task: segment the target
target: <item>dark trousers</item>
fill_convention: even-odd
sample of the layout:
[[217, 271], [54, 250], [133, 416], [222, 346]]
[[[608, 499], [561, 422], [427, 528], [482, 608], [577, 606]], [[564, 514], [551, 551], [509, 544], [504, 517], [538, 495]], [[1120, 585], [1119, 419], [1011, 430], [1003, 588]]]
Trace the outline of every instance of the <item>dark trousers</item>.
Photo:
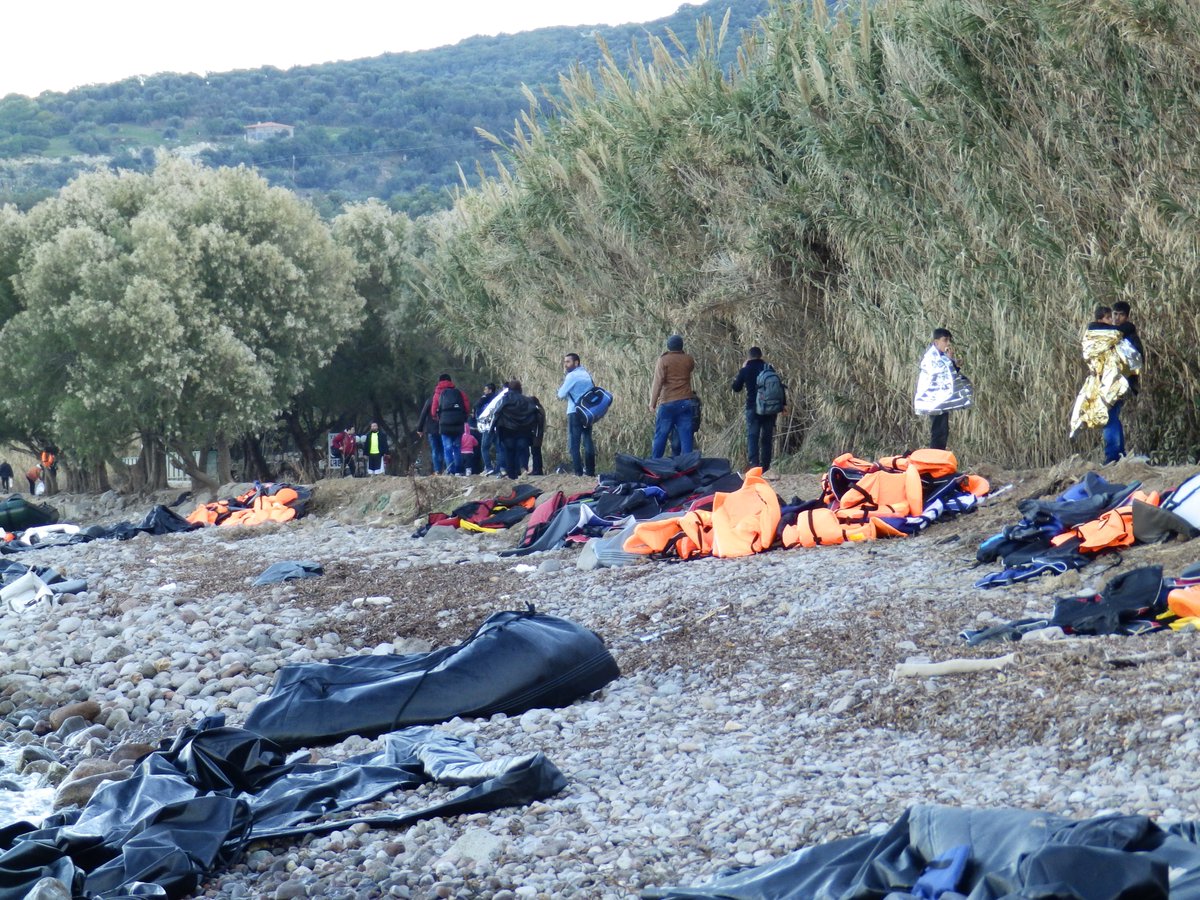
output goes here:
[[544, 466], [543, 462], [542, 449], [540, 445], [532, 445], [530, 451], [530, 474], [538, 476], [544, 475]]
[[525, 432], [500, 430], [500, 440], [501, 456], [505, 475], [513, 480], [519, 478], [529, 457], [531, 446], [530, 435]]
[[772, 451], [773, 437], [776, 425], [777, 414], [759, 415], [752, 409], [746, 408], [745, 413], [747, 436], [747, 447], [750, 467], [760, 466], [764, 472], [769, 469], [772, 461]]
[[1109, 418], [1103, 429], [1103, 437], [1105, 449], [1105, 463], [1114, 462], [1120, 459], [1125, 452], [1125, 446], [1123, 426], [1120, 419], [1120, 415], [1126, 398], [1123, 398], [1109, 408]]
[[585, 475], [592, 476], [596, 474], [594, 445], [592, 433], [590, 428], [585, 428], [582, 415], [577, 411], [567, 416], [569, 450], [575, 476]]
[[949, 413], [945, 412], [930, 417], [931, 423], [931, 434], [929, 448], [943, 450], [947, 449], [949, 430]]

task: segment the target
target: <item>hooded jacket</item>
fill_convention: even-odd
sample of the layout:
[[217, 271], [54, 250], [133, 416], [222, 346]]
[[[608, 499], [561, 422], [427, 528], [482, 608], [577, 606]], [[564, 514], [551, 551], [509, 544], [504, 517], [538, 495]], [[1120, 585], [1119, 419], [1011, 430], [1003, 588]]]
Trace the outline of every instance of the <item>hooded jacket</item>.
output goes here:
[[453, 435], [461, 434], [462, 422], [442, 423], [440, 416], [440, 403], [443, 392], [449, 388], [457, 390], [462, 395], [463, 407], [463, 421], [470, 417], [470, 401], [466, 393], [456, 388], [451, 379], [444, 379], [437, 383], [432, 399], [431, 408], [431, 414], [439, 423], [440, 434]]

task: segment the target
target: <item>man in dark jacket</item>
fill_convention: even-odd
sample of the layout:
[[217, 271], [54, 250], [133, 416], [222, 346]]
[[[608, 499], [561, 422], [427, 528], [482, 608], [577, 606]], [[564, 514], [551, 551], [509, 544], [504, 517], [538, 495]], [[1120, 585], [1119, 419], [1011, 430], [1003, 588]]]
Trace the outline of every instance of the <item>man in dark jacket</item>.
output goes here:
[[734, 392], [746, 391], [745, 416], [749, 465], [753, 467], [760, 466], [764, 473], [769, 470], [772, 460], [772, 445], [778, 412], [761, 414], [757, 412], [758, 378], [767, 367], [760, 348], [755, 346], [749, 348], [747, 359], [730, 386]]
[[442, 474], [445, 468], [443, 447], [437, 421], [432, 415], [432, 404], [433, 400], [432, 395], [425, 400], [420, 413], [417, 425], [417, 437], [426, 439], [430, 450], [430, 474]]
[[463, 428], [470, 415], [470, 403], [465, 393], [456, 387], [448, 374], [442, 373], [439, 377], [432, 399], [431, 415], [437, 420], [441, 436], [447, 474], [464, 475], [461, 451], [461, 443]]
[[[1116, 326], [1142, 357], [1144, 366], [1145, 352], [1136, 325], [1130, 321], [1131, 305], [1126, 301], [1116, 301], [1112, 307], [1112, 324]], [[1133, 374], [1127, 376], [1132, 394], [1136, 396], [1140, 389], [1140, 374]]]
[[531, 437], [531, 444], [530, 455], [531, 461], [530, 474], [534, 476], [544, 476], [544, 468], [542, 450], [546, 420], [546, 412], [538, 397], [530, 396], [530, 401], [535, 407], [537, 418]]
[[538, 417], [536, 408], [530, 398], [523, 394], [521, 382], [513, 378], [506, 385], [508, 390], [502, 405], [497, 413], [495, 423], [500, 442], [501, 458], [505, 475], [512, 479], [518, 479], [529, 457]]
[[382, 475], [384, 470], [384, 458], [389, 450], [387, 435], [380, 428], [377, 422], [370, 422], [369, 430], [364, 437], [363, 448], [367, 458], [367, 475]]

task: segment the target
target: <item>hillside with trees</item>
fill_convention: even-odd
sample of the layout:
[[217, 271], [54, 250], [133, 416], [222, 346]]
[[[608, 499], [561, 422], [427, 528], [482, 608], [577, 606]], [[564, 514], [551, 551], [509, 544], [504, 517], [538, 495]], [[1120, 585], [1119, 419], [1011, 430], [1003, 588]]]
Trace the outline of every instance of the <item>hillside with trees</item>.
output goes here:
[[[684, 5], [671, 16], [645, 24], [589, 28], [557, 27], [494, 37], [474, 37], [443, 48], [281, 70], [271, 67], [206, 75], [162, 74], [27, 98], [13, 94], [0, 100], [0, 198], [25, 208], [63, 186], [70, 177], [99, 163], [114, 169], [145, 171], [153, 166], [156, 148], [186, 149], [211, 166], [247, 164], [271, 181], [312, 199], [327, 217], [347, 203], [377, 197], [413, 215], [450, 205], [450, 189], [461, 183], [460, 172], [475, 184], [479, 165], [495, 173], [490, 156], [497, 148], [476, 130], [507, 136], [529, 104], [524, 88], [538, 96], [557, 93], [560, 74], [572, 69], [595, 70], [607, 45], [618, 59], [644, 59], [654, 38], [666, 41], [681, 56], [695, 51], [697, 21], [708, 16], [720, 21], [728, 13], [730, 34], [737, 36], [767, 10], [767, 0], [710, 0], [702, 5]], [[293, 137], [246, 143], [245, 126], [261, 122], [284, 123], [294, 127]], [[732, 65], [736, 38], [723, 62]]]
[[[287, 439], [312, 468], [330, 426], [371, 415], [393, 435], [401, 472], [412, 461], [414, 417], [438, 370], [455, 372], [472, 396], [483, 381], [518, 376], [529, 394], [553, 397], [564, 352], [574, 351], [617, 400], [596, 433], [601, 461], [616, 451], [647, 453], [652, 417], [645, 404], [653, 366], [667, 335], [678, 331], [696, 357], [705, 453], [744, 461], [744, 430], [730, 382], [750, 344], [759, 344], [790, 386], [790, 406], [780, 423], [780, 469], [809, 469], [847, 450], [869, 458], [923, 445], [929, 425], [911, 409], [917, 363], [935, 327], [949, 327], [977, 394], [974, 409], [953, 413], [951, 444], [965, 465], [1043, 466], [1075, 454], [1100, 459], [1098, 433], [1068, 439], [1070, 407], [1084, 375], [1079, 338], [1096, 305], [1128, 300], [1147, 350], [1140, 394], [1125, 409], [1129, 448], [1163, 462], [1194, 460], [1200, 447], [1200, 383], [1193, 358], [1200, 338], [1200, 11], [1188, 0], [1164, 0], [1150, 8], [1091, 2], [1015, 7], [1000, 0], [889, 0], [831, 19], [824, 5], [775, 5], [758, 30], [738, 40], [709, 21], [687, 59], [663, 41], [650, 41], [650, 60], [630, 66], [610, 53], [594, 72], [577, 70], [531, 109], [501, 155], [498, 173], [459, 193], [452, 208], [415, 218], [376, 202], [353, 204], [327, 223], [301, 198], [244, 168], [211, 168], [159, 155], [151, 172], [94, 172], [27, 211], [0, 206], [0, 340], [14, 351], [0, 361], [0, 435], [29, 448], [56, 442], [65, 464], [119, 472], [111, 457], [141, 439], [143, 456], [196, 445], [239, 447], [249, 473], [266, 472], [261, 448]], [[563, 457], [560, 407], [552, 413], [545, 453], [549, 468]]]

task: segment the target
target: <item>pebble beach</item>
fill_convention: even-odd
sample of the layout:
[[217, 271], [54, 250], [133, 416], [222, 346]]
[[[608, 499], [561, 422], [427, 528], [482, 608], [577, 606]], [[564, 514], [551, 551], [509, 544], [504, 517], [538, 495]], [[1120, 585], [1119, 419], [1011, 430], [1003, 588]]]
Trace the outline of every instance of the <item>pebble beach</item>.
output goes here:
[[[280, 666], [363, 653], [413, 653], [459, 643], [494, 611], [526, 608], [570, 619], [599, 633], [622, 669], [621, 678], [569, 707], [480, 720], [454, 719], [439, 727], [471, 741], [484, 759], [542, 750], [567, 778], [564, 791], [533, 806], [424, 822], [402, 831], [358, 825], [324, 836], [251, 844], [239, 862], [210, 874], [193, 896], [211, 898], [632, 898], [648, 887], [698, 884], [726, 869], [764, 864], [800, 847], [885, 828], [913, 803], [1035, 809], [1082, 818], [1112, 812], [1148, 814], [1164, 824], [1200, 818], [1200, 788], [1192, 775], [1198, 751], [1200, 637], [1192, 630], [1133, 637], [1066, 638], [1050, 633], [970, 648], [960, 631], [1052, 611], [1055, 596], [1095, 592], [1111, 575], [1155, 563], [1169, 576], [1200, 559], [1198, 543], [1135, 547], [1074, 573], [990, 591], [975, 589], [977, 544], [1018, 518], [1017, 500], [1058, 490], [1089, 469], [1077, 459], [1052, 471], [983, 473], [1014, 488], [973, 514], [937, 524], [915, 538], [763, 553], [747, 559], [641, 563], [613, 569], [581, 570], [577, 548], [504, 560], [520, 529], [489, 535], [455, 531], [413, 540], [417, 513], [504, 492], [509, 483], [486, 478], [374, 478], [319, 483], [310, 515], [294, 523], [41, 548], [11, 557], [89, 583], [45, 613], [0, 618], [0, 740], [4, 749], [0, 804], [7, 821], [83, 801], [104, 780], [125, 777], [136, 758], [203, 716], [222, 712], [236, 726], [267, 693]], [[84, 525], [139, 518], [153, 500], [61, 497], [62, 518]], [[932, 677], [897, 675], [897, 664], [1001, 657], [1014, 654], [1002, 669]], [[1167, 488], [1193, 472], [1133, 462], [1105, 469], [1105, 477]], [[313, 559], [326, 567], [320, 578], [258, 587], [250, 584], [270, 563]], [[380, 748], [381, 741], [352, 738], [311, 752], [314, 761], [337, 761]], [[403, 810], [442, 788], [386, 796], [356, 812]], [[794, 476], [775, 483], [782, 496], [815, 497], [817, 476]], [[533, 479], [544, 489], [584, 489], [583, 479]]]

